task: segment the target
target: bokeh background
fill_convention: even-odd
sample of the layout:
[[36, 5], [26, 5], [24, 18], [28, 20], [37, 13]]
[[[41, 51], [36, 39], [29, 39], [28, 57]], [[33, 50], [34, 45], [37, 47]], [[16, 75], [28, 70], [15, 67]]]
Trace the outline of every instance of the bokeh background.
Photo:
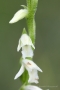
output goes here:
[[[38, 7], [36, 15], [36, 23], [37, 27], [36, 32], [36, 42], [35, 46], [36, 48], [34, 54], [35, 54], [33, 59], [43, 71], [43, 73], [39, 73], [40, 78], [39, 81], [40, 83], [37, 85], [40, 87], [44, 90], [48, 89], [53, 90], [60, 90], [59, 86], [60, 76], [60, 0], [39, 0]], [[22, 83], [18, 80], [20, 79], [14, 80], [15, 73], [16, 74], [20, 68], [19, 61], [21, 55], [20, 51], [19, 54], [16, 49], [18, 44], [18, 41], [21, 35], [22, 31], [23, 28], [26, 27], [26, 23], [25, 19], [22, 20], [14, 24], [9, 24], [10, 19], [11, 19], [16, 11], [22, 8], [20, 5], [26, 5], [26, 0], [0, 0], [0, 90], [18, 90], [20, 88], [21, 84]]]

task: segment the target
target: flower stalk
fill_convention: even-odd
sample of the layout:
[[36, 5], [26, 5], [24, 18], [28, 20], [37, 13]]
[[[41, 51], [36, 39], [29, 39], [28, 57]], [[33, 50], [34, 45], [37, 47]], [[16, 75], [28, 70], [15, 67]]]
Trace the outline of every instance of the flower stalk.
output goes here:
[[35, 40], [36, 36], [35, 37], [36, 29], [35, 17], [35, 13], [37, 8], [38, 0], [27, 0], [27, 4], [28, 8], [26, 9], [28, 9], [28, 13], [27, 24], [29, 35], [31, 38], [33, 43], [35, 44]]
[[21, 55], [22, 55], [20, 59], [20, 64], [21, 66], [17, 74], [15, 75], [14, 80], [18, 79], [19, 77], [20, 79], [23, 83], [23, 84], [20, 89], [21, 90], [42, 90], [42, 89], [36, 86], [30, 84], [34, 83], [37, 84], [39, 83], [38, 79], [39, 81], [38, 71], [43, 72], [40, 68], [41, 67], [39, 67], [31, 60], [33, 59], [35, 46], [33, 45], [35, 45], [36, 31], [35, 15], [37, 9], [38, 1], [39, 0], [26, 0], [27, 4], [27, 6], [23, 5], [20, 5], [25, 8], [20, 10], [19, 10], [15, 13], [13, 17], [10, 21], [9, 23], [11, 24], [15, 23], [24, 18], [26, 18], [28, 33], [25, 28], [23, 29], [21, 37], [19, 39], [17, 48], [17, 52], [19, 52], [21, 49]]

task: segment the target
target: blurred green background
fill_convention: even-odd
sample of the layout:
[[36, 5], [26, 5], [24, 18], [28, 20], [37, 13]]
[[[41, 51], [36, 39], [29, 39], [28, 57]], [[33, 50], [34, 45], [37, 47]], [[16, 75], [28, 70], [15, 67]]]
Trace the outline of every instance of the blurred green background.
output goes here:
[[[36, 48], [34, 54], [35, 54], [33, 59], [43, 71], [43, 73], [39, 73], [40, 78], [39, 81], [40, 83], [37, 85], [42, 88], [43, 88], [43, 90], [49, 89], [52, 90], [60, 90], [59, 86], [60, 76], [60, 0], [39, 0], [38, 7], [36, 15], [36, 23], [37, 27], [36, 32], [36, 42], [35, 46]], [[10, 19], [11, 19], [16, 11], [22, 8], [20, 5], [26, 5], [26, 0], [0, 0], [0, 90], [18, 90], [20, 88], [21, 84], [22, 83], [18, 80], [20, 79], [14, 80], [14, 77], [16, 73], [17, 73], [20, 67], [19, 63], [19, 59], [21, 55], [20, 51], [19, 54], [16, 49], [18, 44], [19, 37], [21, 36], [22, 30], [25, 26], [26, 28], [26, 23], [25, 19], [22, 20], [14, 24], [9, 24]]]

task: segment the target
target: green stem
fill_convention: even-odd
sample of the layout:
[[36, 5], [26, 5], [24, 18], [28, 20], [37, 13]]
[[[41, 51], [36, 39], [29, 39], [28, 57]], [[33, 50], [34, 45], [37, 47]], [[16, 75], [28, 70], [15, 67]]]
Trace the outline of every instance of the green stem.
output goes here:
[[28, 9], [30, 8], [31, 4], [31, 0], [26, 0]]
[[32, 41], [35, 45], [35, 39], [36, 35], [35, 37], [36, 29], [35, 18], [35, 14], [37, 6], [38, 0], [27, 0], [27, 4], [29, 15], [28, 13], [27, 23], [28, 31], [29, 35], [32, 40]]
[[32, 41], [35, 45], [35, 39], [36, 27], [35, 29], [36, 26], [34, 17], [29, 17], [31, 18], [27, 19], [27, 23], [29, 35], [32, 40]]

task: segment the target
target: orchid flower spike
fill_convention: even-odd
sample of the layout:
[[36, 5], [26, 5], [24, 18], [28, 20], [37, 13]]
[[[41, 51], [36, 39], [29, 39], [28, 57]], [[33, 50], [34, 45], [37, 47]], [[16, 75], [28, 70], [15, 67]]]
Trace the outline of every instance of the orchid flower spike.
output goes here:
[[42, 71], [33, 61], [27, 59], [23, 59], [22, 62], [21, 68], [20, 69], [16, 75], [14, 79], [16, 79], [20, 77], [23, 73], [25, 69], [27, 70], [29, 75], [29, 79], [28, 82], [31, 83], [38, 83], [38, 79], [39, 79], [37, 71], [43, 72]]
[[23, 87], [24, 89], [25, 90], [42, 90], [42, 89], [36, 86], [32, 85], [27, 85]]
[[28, 14], [28, 10], [26, 9], [23, 9], [19, 10], [15, 13], [13, 17], [10, 21], [9, 23], [11, 23], [9, 24], [15, 23], [20, 20], [27, 16]]

